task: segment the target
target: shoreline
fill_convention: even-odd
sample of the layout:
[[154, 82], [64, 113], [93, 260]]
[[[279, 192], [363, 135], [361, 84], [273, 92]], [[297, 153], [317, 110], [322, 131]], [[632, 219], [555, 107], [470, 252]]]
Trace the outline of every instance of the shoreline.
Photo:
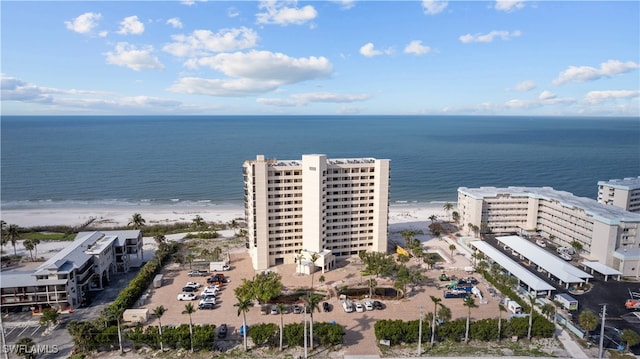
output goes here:
[[[61, 207], [55, 206], [47, 207], [16, 209], [1, 209], [0, 218], [9, 225], [14, 224], [25, 228], [43, 226], [79, 226], [94, 218], [96, 222], [101, 222], [105, 227], [112, 226], [126, 226], [134, 213], [140, 213], [145, 220], [147, 225], [186, 222], [190, 222], [198, 215], [208, 222], [220, 222], [225, 223], [244, 218], [244, 209], [243, 204], [218, 204], [208, 203], [204, 205], [155, 205], [77, 206]], [[451, 212], [447, 214], [443, 207], [446, 202], [439, 203], [421, 203], [417, 202], [393, 203], [389, 204], [389, 224], [428, 221], [430, 216], [435, 215], [440, 219], [446, 219]], [[456, 202], [448, 202], [454, 205], [454, 211]]]

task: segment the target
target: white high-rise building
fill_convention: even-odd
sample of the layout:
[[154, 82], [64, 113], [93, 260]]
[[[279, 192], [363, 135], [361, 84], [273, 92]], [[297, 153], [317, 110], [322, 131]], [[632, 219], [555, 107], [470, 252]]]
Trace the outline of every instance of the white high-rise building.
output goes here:
[[568, 192], [555, 190], [549, 187], [518, 187], [498, 188], [492, 187], [470, 188], [460, 187], [458, 191], [458, 210], [462, 225], [472, 224], [496, 234], [525, 233], [534, 233], [550, 239], [555, 245], [571, 247], [575, 241], [582, 246], [581, 256], [588, 260], [593, 260], [614, 268], [627, 276], [640, 277], [640, 214], [630, 212], [623, 209], [602, 204], [593, 199], [578, 197]]
[[636, 212], [640, 213], [640, 176], [637, 177], [633, 177], [621, 179], [614, 179], [607, 181], [598, 181], [598, 202], [619, 207], [631, 212]]
[[[327, 270], [333, 266], [335, 257], [340, 258], [356, 255], [361, 251], [387, 252], [387, 243], [389, 180], [390, 161], [385, 159], [364, 158], [328, 159], [324, 154], [302, 155], [302, 160], [283, 160], [267, 159], [262, 155], [243, 164], [245, 200], [245, 212], [247, 224], [247, 246], [256, 270], [266, 269], [271, 266], [290, 263], [299, 263], [298, 272], [312, 272], [317, 267]], [[312, 265], [311, 258], [315, 253], [318, 257]]]

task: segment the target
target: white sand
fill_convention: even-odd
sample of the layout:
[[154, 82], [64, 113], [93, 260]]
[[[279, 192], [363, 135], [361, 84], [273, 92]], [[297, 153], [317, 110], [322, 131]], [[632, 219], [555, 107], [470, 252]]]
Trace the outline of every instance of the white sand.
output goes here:
[[[86, 208], [55, 208], [8, 210], [3, 210], [0, 217], [8, 224], [15, 224], [21, 227], [29, 227], [53, 225], [79, 226], [95, 217], [96, 224], [103, 227], [124, 226], [128, 224], [134, 213], [140, 213], [145, 220], [147, 225], [183, 222], [191, 223], [194, 218], [198, 215], [208, 222], [220, 222], [225, 223], [244, 218], [244, 208], [240, 205], [219, 205], [221, 206], [201, 207], [136, 207], [132, 206], [122, 207]], [[435, 215], [441, 220], [446, 220], [451, 213], [447, 214], [443, 208], [444, 204], [424, 204], [412, 203], [410, 204], [394, 204], [390, 206], [389, 223], [392, 231], [396, 224], [402, 224], [402, 227], [409, 228], [413, 225], [424, 228], [428, 224], [430, 216]]]

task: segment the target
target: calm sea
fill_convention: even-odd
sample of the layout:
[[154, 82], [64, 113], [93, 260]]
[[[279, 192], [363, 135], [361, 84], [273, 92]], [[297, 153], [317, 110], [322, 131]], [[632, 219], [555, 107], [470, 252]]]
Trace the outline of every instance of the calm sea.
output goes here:
[[99, 117], [95, 116], [2, 116], [1, 121], [1, 204], [3, 209], [43, 207], [143, 205], [193, 205], [240, 204], [242, 200], [242, 162], [259, 154], [278, 159], [300, 159], [302, 154], [322, 153], [331, 158], [360, 157], [387, 158], [391, 160], [391, 202], [456, 202], [458, 187], [497, 186], [549, 186], [585, 197], [596, 198], [598, 181], [640, 175], [640, 118], [628, 118], [397, 116], [188, 116]]

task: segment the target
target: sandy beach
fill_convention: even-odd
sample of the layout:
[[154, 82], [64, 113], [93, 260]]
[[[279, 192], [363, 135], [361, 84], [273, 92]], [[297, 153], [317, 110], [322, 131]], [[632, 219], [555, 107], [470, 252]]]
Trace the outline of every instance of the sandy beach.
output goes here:
[[[226, 223], [231, 221], [244, 218], [244, 208], [240, 205], [225, 204], [216, 206], [198, 207], [176, 206], [155, 207], [131, 206], [88, 208], [53, 208], [2, 210], [1, 217], [7, 224], [15, 224], [21, 227], [30, 227], [56, 225], [79, 226], [94, 218], [98, 227], [126, 226], [134, 213], [140, 213], [145, 220], [147, 225], [158, 224], [167, 224], [181, 222], [191, 222], [198, 215], [208, 222], [219, 222]], [[423, 229], [428, 224], [430, 216], [435, 215], [440, 219], [447, 219], [449, 214], [443, 208], [444, 204], [438, 203], [434, 204], [405, 203], [390, 205], [389, 222], [392, 231], [394, 224], [403, 223], [405, 227], [414, 225]]]

